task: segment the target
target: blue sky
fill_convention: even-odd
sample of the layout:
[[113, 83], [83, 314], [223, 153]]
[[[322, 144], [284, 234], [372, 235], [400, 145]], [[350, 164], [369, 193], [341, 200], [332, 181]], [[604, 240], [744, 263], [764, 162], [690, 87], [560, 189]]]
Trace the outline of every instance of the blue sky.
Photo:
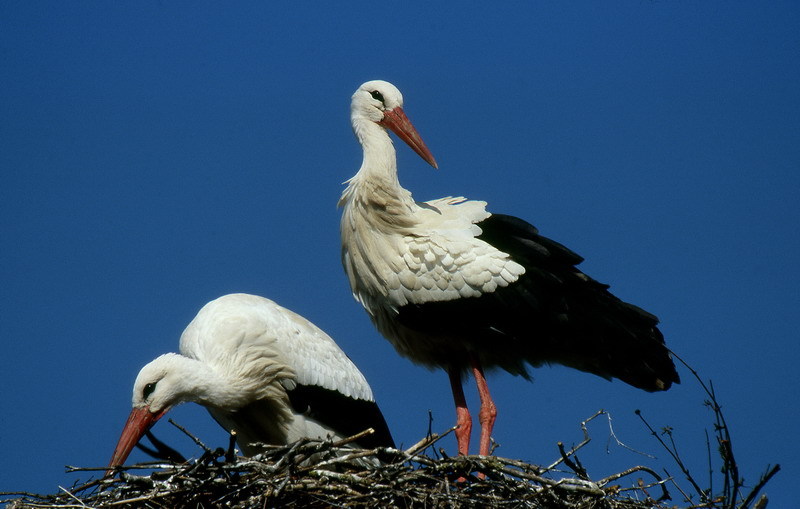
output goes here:
[[[792, 502], [800, 452], [795, 435], [800, 414], [797, 393], [800, 221], [800, 8], [796, 2], [615, 2], [523, 2], [498, 5], [442, 2], [424, 8], [398, 2], [320, 6], [310, 3], [115, 2], [111, 3], [1, 2], [0, 7], [0, 336], [2, 343], [0, 450], [4, 455], [0, 489], [52, 492], [87, 476], [64, 473], [64, 465], [101, 466], [108, 461], [130, 407], [131, 384], [143, 363], [178, 346], [179, 333], [204, 303], [226, 292], [262, 294], [307, 317], [332, 335], [368, 377], [398, 443], [408, 445], [425, 435], [431, 410], [434, 430], [444, 430], [455, 421], [447, 375], [418, 367], [397, 356], [350, 295], [339, 260], [337, 198], [362, 157], [349, 125], [349, 95], [370, 78], [390, 80], [405, 94], [405, 109], [441, 166], [434, 171], [405, 146], [397, 147], [401, 181], [420, 201], [453, 194], [489, 201], [490, 210], [521, 216], [586, 258], [583, 270], [611, 286], [616, 294], [659, 315], [668, 345], [713, 383], [728, 419], [741, 472], [752, 482], [772, 462], [785, 468], [766, 489], [777, 508]], [[613, 445], [606, 420], [589, 426], [594, 440], [580, 459], [596, 479], [638, 463], [678, 471], [633, 413], [639, 408], [655, 427], [672, 426], [683, 456], [701, 482], [706, 476], [705, 431], [713, 422], [702, 392], [684, 368], [682, 384], [661, 395], [558, 367], [537, 370], [532, 384], [499, 372], [488, 378], [499, 407], [496, 453], [547, 465], [557, 457], [556, 441], [581, 441], [580, 422], [601, 408], [610, 411], [616, 437], [652, 459]], [[224, 433], [199, 406], [183, 405], [171, 415], [212, 446], [226, 444]], [[193, 445], [164, 421], [154, 431], [186, 454], [198, 454]], [[466, 386], [471, 407], [478, 408], [472, 384]]]

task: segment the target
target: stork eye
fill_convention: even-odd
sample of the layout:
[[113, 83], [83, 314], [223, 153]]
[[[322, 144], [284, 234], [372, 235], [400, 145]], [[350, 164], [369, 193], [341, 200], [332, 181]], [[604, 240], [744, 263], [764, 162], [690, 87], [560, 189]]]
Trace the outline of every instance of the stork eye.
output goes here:
[[143, 400], [147, 400], [149, 396], [153, 393], [156, 387], [156, 383], [149, 383], [147, 384], [146, 384], [143, 390]]
[[371, 94], [371, 96], [376, 100], [380, 101], [381, 103], [385, 103], [384, 96], [378, 91], [373, 91], [369, 93]]

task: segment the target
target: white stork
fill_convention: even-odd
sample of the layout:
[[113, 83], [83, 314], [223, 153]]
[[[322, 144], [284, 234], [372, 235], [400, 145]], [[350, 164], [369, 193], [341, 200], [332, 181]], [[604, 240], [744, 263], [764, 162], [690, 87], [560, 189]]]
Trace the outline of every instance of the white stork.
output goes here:
[[224, 429], [236, 431], [237, 441], [244, 454], [250, 456], [260, 452], [259, 444], [281, 445], [303, 438], [345, 438], [371, 427], [376, 431], [359, 442], [362, 447], [393, 446], [392, 437], [365, 378], [353, 363], [328, 335], [306, 319], [266, 298], [245, 294], [230, 294], [207, 303], [183, 332], [180, 341], [180, 354], [170, 353], [159, 356], [141, 369], [134, 384], [132, 401], [133, 407], [109, 464], [110, 468], [122, 464], [143, 435], [171, 408], [183, 402], [193, 402], [203, 405]]
[[376, 327], [402, 355], [424, 366], [442, 368], [448, 372], [456, 406], [458, 452], [467, 455], [472, 424], [462, 388], [462, 378], [471, 371], [480, 395], [481, 455], [487, 455], [496, 412], [484, 375], [484, 369], [498, 367], [529, 379], [527, 365], [562, 364], [609, 379], [616, 378], [646, 391], [663, 391], [680, 380], [653, 315], [610, 294], [608, 286], [595, 281], [576, 268], [583, 258], [558, 243], [540, 235], [535, 227], [518, 218], [487, 212], [485, 202], [450, 197], [419, 203], [398, 182], [394, 147], [386, 129], [390, 129], [434, 168], [438, 164], [403, 111], [403, 97], [396, 87], [384, 81], [370, 81], [361, 85], [352, 97], [351, 114], [352, 128], [363, 149], [363, 162], [358, 172], [349, 180], [338, 204], [343, 208], [341, 222], [342, 260], [353, 294], [365, 308]]

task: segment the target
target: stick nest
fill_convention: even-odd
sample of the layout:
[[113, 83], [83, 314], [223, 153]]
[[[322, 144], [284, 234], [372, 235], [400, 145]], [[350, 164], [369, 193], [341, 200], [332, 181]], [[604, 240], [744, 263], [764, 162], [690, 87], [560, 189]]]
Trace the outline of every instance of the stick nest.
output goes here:
[[[590, 480], [581, 466], [571, 459], [573, 451], [562, 451], [562, 459], [547, 467], [532, 465], [521, 461], [493, 456], [432, 457], [427, 451], [439, 437], [434, 435], [406, 450], [390, 448], [354, 449], [347, 444], [358, 439], [359, 435], [339, 442], [304, 440], [286, 446], [269, 448], [265, 453], [253, 458], [237, 457], [224, 449], [208, 450], [196, 461], [180, 464], [162, 462], [121, 467], [118, 478], [98, 479], [55, 495], [29, 495], [9, 501], [9, 508], [63, 508], [67, 507], [128, 508], [251, 508], [255, 507], [352, 508], [380, 507], [477, 508], [645, 508], [662, 507], [668, 496], [664, 483], [655, 472], [644, 467], [636, 467], [601, 480]], [[631, 487], [622, 487], [622, 478], [627, 478]], [[104, 470], [71, 468], [73, 471]]]
[[[235, 437], [232, 433], [228, 448], [212, 450], [170, 419], [205, 451], [198, 460], [186, 462], [178, 453], [147, 433], [157, 450], [150, 453], [155, 457], [178, 459], [116, 468], [119, 478], [103, 477], [53, 495], [12, 492], [0, 493], [0, 497], [18, 497], [7, 501], [7, 508], [266, 508], [270, 507], [341, 508], [383, 507], [470, 508], [624, 509], [679, 507], [670, 503], [667, 482], [687, 509], [765, 509], [769, 500], [760, 490], [780, 471], [780, 465], [770, 465], [748, 492], [733, 453], [732, 440], [712, 384], [704, 382], [693, 368], [675, 356], [689, 369], [708, 397], [704, 403], [714, 414], [712, 438], [720, 457], [718, 490], [702, 487], [681, 458], [669, 426], [658, 432], [636, 411], [645, 426], [673, 460], [687, 484], [685, 490], [666, 472], [665, 479], [649, 468], [640, 465], [597, 481], [590, 478], [577, 456], [578, 450], [591, 441], [586, 424], [599, 416], [608, 414], [602, 409], [580, 424], [585, 439], [567, 451], [559, 442], [560, 457], [547, 467], [495, 456], [462, 456], [451, 458], [433, 448], [436, 442], [448, 433], [430, 436], [406, 450], [385, 447], [366, 450], [351, 447], [372, 429], [340, 441], [303, 440], [284, 446], [267, 448], [264, 453], [249, 459], [234, 455]], [[68, 467], [68, 471], [104, 472], [107, 468], [82, 468]], [[706, 431], [710, 474], [712, 439]]]

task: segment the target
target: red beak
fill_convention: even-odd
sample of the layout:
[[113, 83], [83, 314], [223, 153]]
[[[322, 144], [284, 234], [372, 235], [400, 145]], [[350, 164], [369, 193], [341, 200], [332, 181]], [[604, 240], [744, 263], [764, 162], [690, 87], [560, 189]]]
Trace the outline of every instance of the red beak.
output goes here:
[[152, 413], [147, 406], [140, 408], [134, 408], [131, 412], [128, 418], [109, 464], [109, 468], [104, 475], [109, 476], [113, 471], [113, 467], [121, 466], [125, 461], [134, 447], [142, 437], [166, 412], [168, 408], [164, 409], [157, 413]]
[[392, 109], [384, 111], [384, 118], [379, 124], [390, 129], [400, 138], [410, 146], [417, 154], [434, 167], [438, 169], [438, 165], [430, 151], [422, 140], [416, 129], [400, 107], [396, 107]]

